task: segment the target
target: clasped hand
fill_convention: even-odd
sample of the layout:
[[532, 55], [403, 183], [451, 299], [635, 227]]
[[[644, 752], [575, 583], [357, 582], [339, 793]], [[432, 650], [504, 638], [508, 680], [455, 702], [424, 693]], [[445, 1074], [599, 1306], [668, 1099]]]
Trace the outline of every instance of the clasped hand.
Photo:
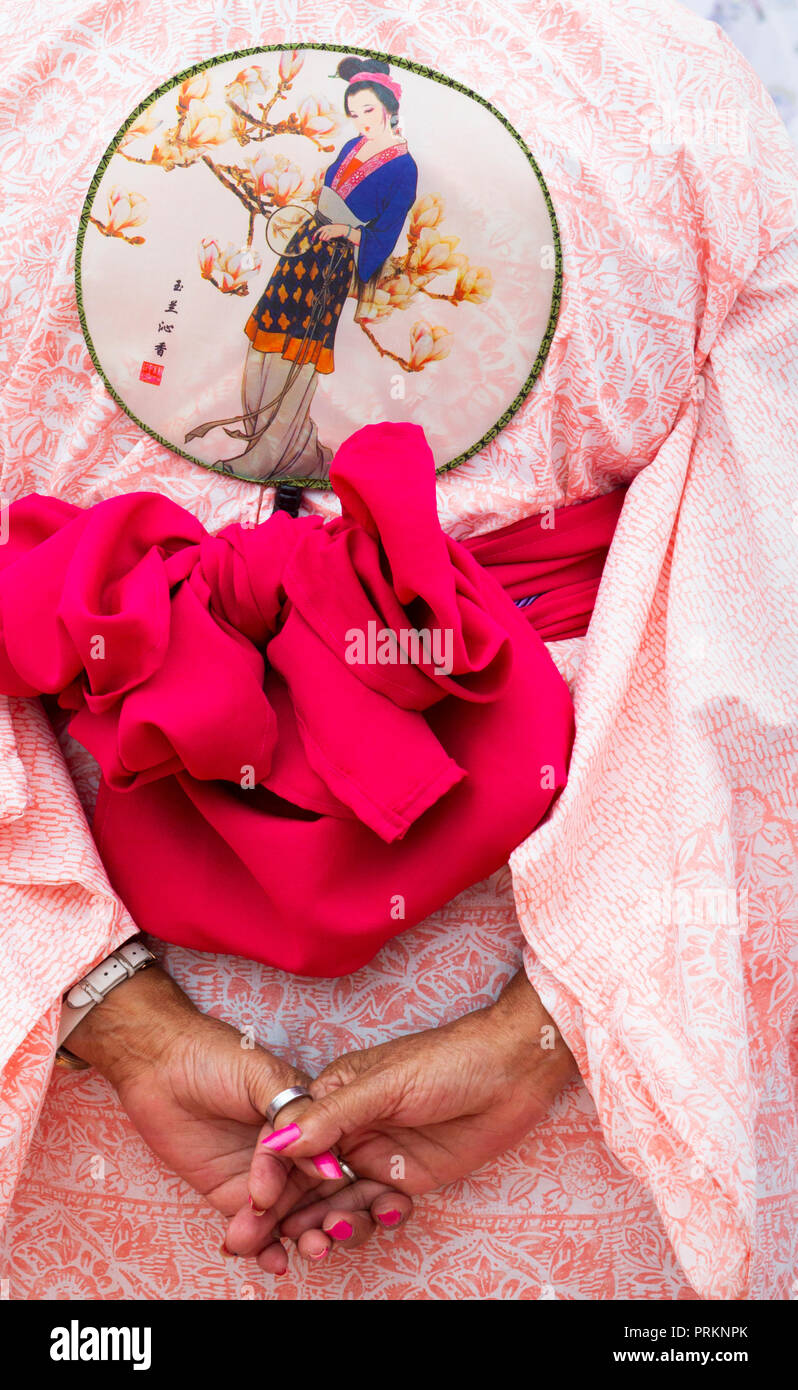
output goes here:
[[[117, 988], [70, 1034], [70, 1049], [98, 1067], [116, 1087], [123, 1107], [151, 1149], [228, 1220], [222, 1253], [253, 1259], [265, 1271], [278, 1276], [288, 1268], [287, 1238], [308, 1261], [322, 1260], [332, 1249], [357, 1247], [380, 1228], [399, 1228], [412, 1212], [412, 1198], [466, 1176], [515, 1145], [544, 1117], [558, 1091], [577, 1075], [574, 1060], [521, 970], [495, 1003], [442, 1026], [406, 1036], [336, 1059], [314, 1079], [261, 1047], [245, 1047], [236, 1029], [197, 1010], [167, 974], [153, 966]], [[263, 1116], [273, 1095], [294, 1084], [306, 1086], [312, 1098], [295, 1101], [279, 1112], [277, 1150]], [[358, 1182], [328, 1176], [334, 1148], [358, 1174]]]

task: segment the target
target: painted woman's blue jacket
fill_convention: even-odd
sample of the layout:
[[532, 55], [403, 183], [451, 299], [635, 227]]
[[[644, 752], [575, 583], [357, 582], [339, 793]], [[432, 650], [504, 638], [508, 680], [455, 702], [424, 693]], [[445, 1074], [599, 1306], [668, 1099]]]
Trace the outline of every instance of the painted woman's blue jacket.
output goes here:
[[[361, 229], [361, 241], [358, 249], [357, 268], [360, 278], [365, 282], [382, 266], [395, 247], [408, 213], [416, 197], [418, 174], [417, 164], [406, 150], [392, 157], [361, 178], [346, 195], [341, 195], [354, 216], [368, 224]], [[354, 145], [363, 139], [357, 135], [344, 144], [339, 154], [326, 171], [324, 183], [332, 187], [336, 173]]]

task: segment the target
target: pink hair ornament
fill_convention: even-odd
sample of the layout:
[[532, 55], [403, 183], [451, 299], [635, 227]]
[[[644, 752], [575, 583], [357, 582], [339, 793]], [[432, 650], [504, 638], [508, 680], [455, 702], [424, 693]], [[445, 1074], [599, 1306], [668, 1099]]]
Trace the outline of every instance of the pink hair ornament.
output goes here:
[[390, 90], [398, 100], [401, 98], [401, 85], [397, 82], [389, 77], [385, 74], [379, 72], [361, 71], [349, 79], [350, 84], [363, 80], [371, 81], [375, 81]]

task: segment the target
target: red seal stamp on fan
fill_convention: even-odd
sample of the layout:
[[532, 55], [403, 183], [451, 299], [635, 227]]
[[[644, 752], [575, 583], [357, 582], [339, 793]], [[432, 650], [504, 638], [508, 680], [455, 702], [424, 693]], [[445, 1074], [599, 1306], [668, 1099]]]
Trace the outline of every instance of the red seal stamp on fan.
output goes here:
[[164, 369], [163, 364], [157, 364], [145, 361], [142, 364], [139, 376], [140, 380], [151, 384], [160, 385]]

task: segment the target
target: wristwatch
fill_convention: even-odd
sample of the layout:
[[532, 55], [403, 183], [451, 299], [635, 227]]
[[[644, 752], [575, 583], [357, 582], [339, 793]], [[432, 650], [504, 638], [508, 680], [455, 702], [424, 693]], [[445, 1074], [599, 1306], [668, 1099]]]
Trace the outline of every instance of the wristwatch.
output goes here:
[[140, 938], [135, 937], [119, 947], [69, 990], [64, 999], [57, 1041], [56, 1064], [74, 1069], [86, 1069], [90, 1064], [71, 1053], [62, 1045], [81, 1020], [96, 1004], [101, 1003], [116, 986], [156, 961], [156, 957], [143, 943]]

